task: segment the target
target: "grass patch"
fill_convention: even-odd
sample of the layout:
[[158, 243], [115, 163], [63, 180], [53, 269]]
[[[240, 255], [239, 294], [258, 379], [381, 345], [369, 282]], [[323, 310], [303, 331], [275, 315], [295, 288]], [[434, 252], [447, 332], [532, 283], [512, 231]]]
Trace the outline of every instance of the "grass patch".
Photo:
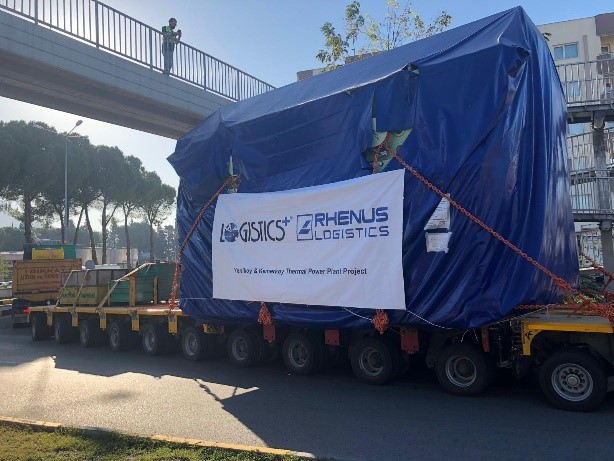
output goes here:
[[235, 451], [218, 448], [198, 447], [174, 443], [155, 441], [145, 438], [129, 436], [115, 433], [92, 434], [77, 430], [64, 428], [55, 430], [45, 430], [9, 422], [0, 422], [0, 461], [82, 461], [86, 460], [99, 461], [203, 461], [299, 461], [303, 458], [286, 455], [272, 455], [255, 452]]

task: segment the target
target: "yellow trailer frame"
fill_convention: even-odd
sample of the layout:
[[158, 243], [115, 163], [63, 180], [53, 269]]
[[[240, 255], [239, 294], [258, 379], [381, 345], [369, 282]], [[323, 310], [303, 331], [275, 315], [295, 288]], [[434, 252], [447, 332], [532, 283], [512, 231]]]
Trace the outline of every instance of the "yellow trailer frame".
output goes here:
[[39, 313], [44, 313], [46, 316], [46, 323], [48, 327], [53, 327], [53, 316], [56, 314], [70, 314], [71, 318], [71, 324], [74, 328], [79, 326], [80, 316], [87, 315], [89, 319], [93, 315], [99, 316], [99, 326], [101, 330], [107, 330], [107, 320], [108, 316], [118, 316], [129, 317], [132, 331], [139, 331], [141, 327], [141, 319], [155, 317], [165, 317], [168, 324], [168, 332], [171, 334], [178, 334], [178, 319], [182, 317], [187, 317], [180, 308], [171, 309], [168, 305], [149, 305], [147, 306], [105, 307], [79, 306], [35, 306], [30, 308], [29, 312], [29, 316]]
[[526, 356], [531, 356], [531, 346], [534, 338], [540, 333], [546, 331], [573, 333], [614, 334], [614, 327], [606, 318], [598, 316], [580, 315], [570, 310], [554, 310], [538, 312], [529, 315], [520, 320], [522, 340], [522, 354]]

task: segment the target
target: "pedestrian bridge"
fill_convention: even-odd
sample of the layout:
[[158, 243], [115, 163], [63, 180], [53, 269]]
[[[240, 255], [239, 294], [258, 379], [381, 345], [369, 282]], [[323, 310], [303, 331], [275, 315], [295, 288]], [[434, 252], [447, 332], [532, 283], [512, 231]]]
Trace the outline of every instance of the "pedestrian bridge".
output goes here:
[[171, 76], [163, 75], [162, 38], [161, 32], [96, 0], [0, 0], [0, 96], [22, 101], [174, 139], [181, 137], [206, 117], [224, 105], [269, 91], [272, 86], [185, 43], [179, 43], [175, 49], [173, 70]]

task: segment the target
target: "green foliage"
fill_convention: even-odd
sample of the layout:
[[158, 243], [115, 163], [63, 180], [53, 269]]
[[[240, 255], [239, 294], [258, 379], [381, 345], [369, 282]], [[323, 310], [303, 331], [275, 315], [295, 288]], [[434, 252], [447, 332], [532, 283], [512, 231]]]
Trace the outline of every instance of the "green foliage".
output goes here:
[[155, 227], [159, 226], [168, 216], [174, 203], [175, 197], [175, 188], [161, 183], [159, 176], [153, 172], [146, 172], [143, 177], [142, 191], [143, 195], [143, 199], [138, 206], [150, 226], [150, 259], [155, 261], [156, 257], [154, 237]]
[[9, 269], [4, 259], [0, 258], [0, 280], [3, 281], [7, 280], [9, 275]]
[[442, 31], [450, 26], [452, 18], [446, 11], [442, 11], [431, 23], [426, 24], [418, 12], [412, 9], [408, 1], [403, 8], [397, 0], [387, 0], [385, 14], [382, 21], [378, 21], [371, 15], [362, 16], [360, 9], [360, 3], [355, 1], [345, 7], [345, 34], [338, 33], [332, 23], [327, 22], [322, 26], [321, 31], [325, 39], [325, 48], [317, 53], [316, 58], [325, 65], [325, 70], [331, 70], [350, 61], [367, 57], [374, 53], [392, 49], [412, 41], [433, 35]]
[[11, 227], [0, 228], [0, 251], [22, 251], [25, 243], [23, 229]]
[[[55, 222], [61, 222], [61, 240], [68, 241], [68, 229], [64, 229], [65, 170], [68, 172], [68, 197], [71, 215], [79, 214], [79, 221], [74, 228], [74, 242], [78, 237], [79, 226], [83, 216], [87, 228], [93, 259], [97, 261], [95, 249], [96, 242], [99, 238], [93, 230], [90, 215], [91, 208], [98, 208], [102, 215], [102, 247], [107, 247], [108, 228], [115, 218], [115, 212], [118, 207], [123, 211], [124, 228], [128, 231], [128, 221], [140, 208], [152, 229], [152, 234], [171, 211], [175, 195], [174, 189], [162, 183], [155, 173], [147, 172], [136, 157], [127, 156], [117, 147], [93, 146], [87, 138], [74, 133], [58, 133], [54, 128], [39, 122], [10, 121], [0, 123], [0, 197], [5, 200], [0, 205], [0, 210], [9, 214], [22, 223], [23, 238], [27, 242], [32, 242], [37, 232], [33, 225], [36, 221], [49, 227]], [[6, 244], [11, 248], [15, 243]]]

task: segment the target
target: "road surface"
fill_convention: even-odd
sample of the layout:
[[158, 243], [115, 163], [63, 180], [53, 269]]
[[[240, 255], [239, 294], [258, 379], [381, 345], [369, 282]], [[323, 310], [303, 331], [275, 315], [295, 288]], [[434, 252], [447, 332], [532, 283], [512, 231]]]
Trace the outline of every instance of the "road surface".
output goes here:
[[237, 444], [287, 449], [346, 460], [366, 460], [405, 461], [409, 459], [449, 460], [462, 459], [514, 460], [521, 459], [612, 459], [614, 395], [610, 395], [601, 409], [593, 414], [568, 413], [553, 409], [530, 382], [520, 385], [501, 382], [479, 398], [459, 398], [442, 393], [430, 372], [425, 371], [385, 386], [369, 386], [356, 381], [348, 368], [309, 377], [289, 376], [279, 364], [244, 370], [235, 368], [223, 360], [189, 363], [177, 353], [159, 357], [148, 357], [139, 351], [114, 353], [107, 347], [85, 349], [77, 344], [57, 345], [54, 341], [32, 342], [27, 328], [12, 329], [8, 316], [0, 320], [0, 415], [4, 416], [118, 430], [145, 435], [159, 434]]

